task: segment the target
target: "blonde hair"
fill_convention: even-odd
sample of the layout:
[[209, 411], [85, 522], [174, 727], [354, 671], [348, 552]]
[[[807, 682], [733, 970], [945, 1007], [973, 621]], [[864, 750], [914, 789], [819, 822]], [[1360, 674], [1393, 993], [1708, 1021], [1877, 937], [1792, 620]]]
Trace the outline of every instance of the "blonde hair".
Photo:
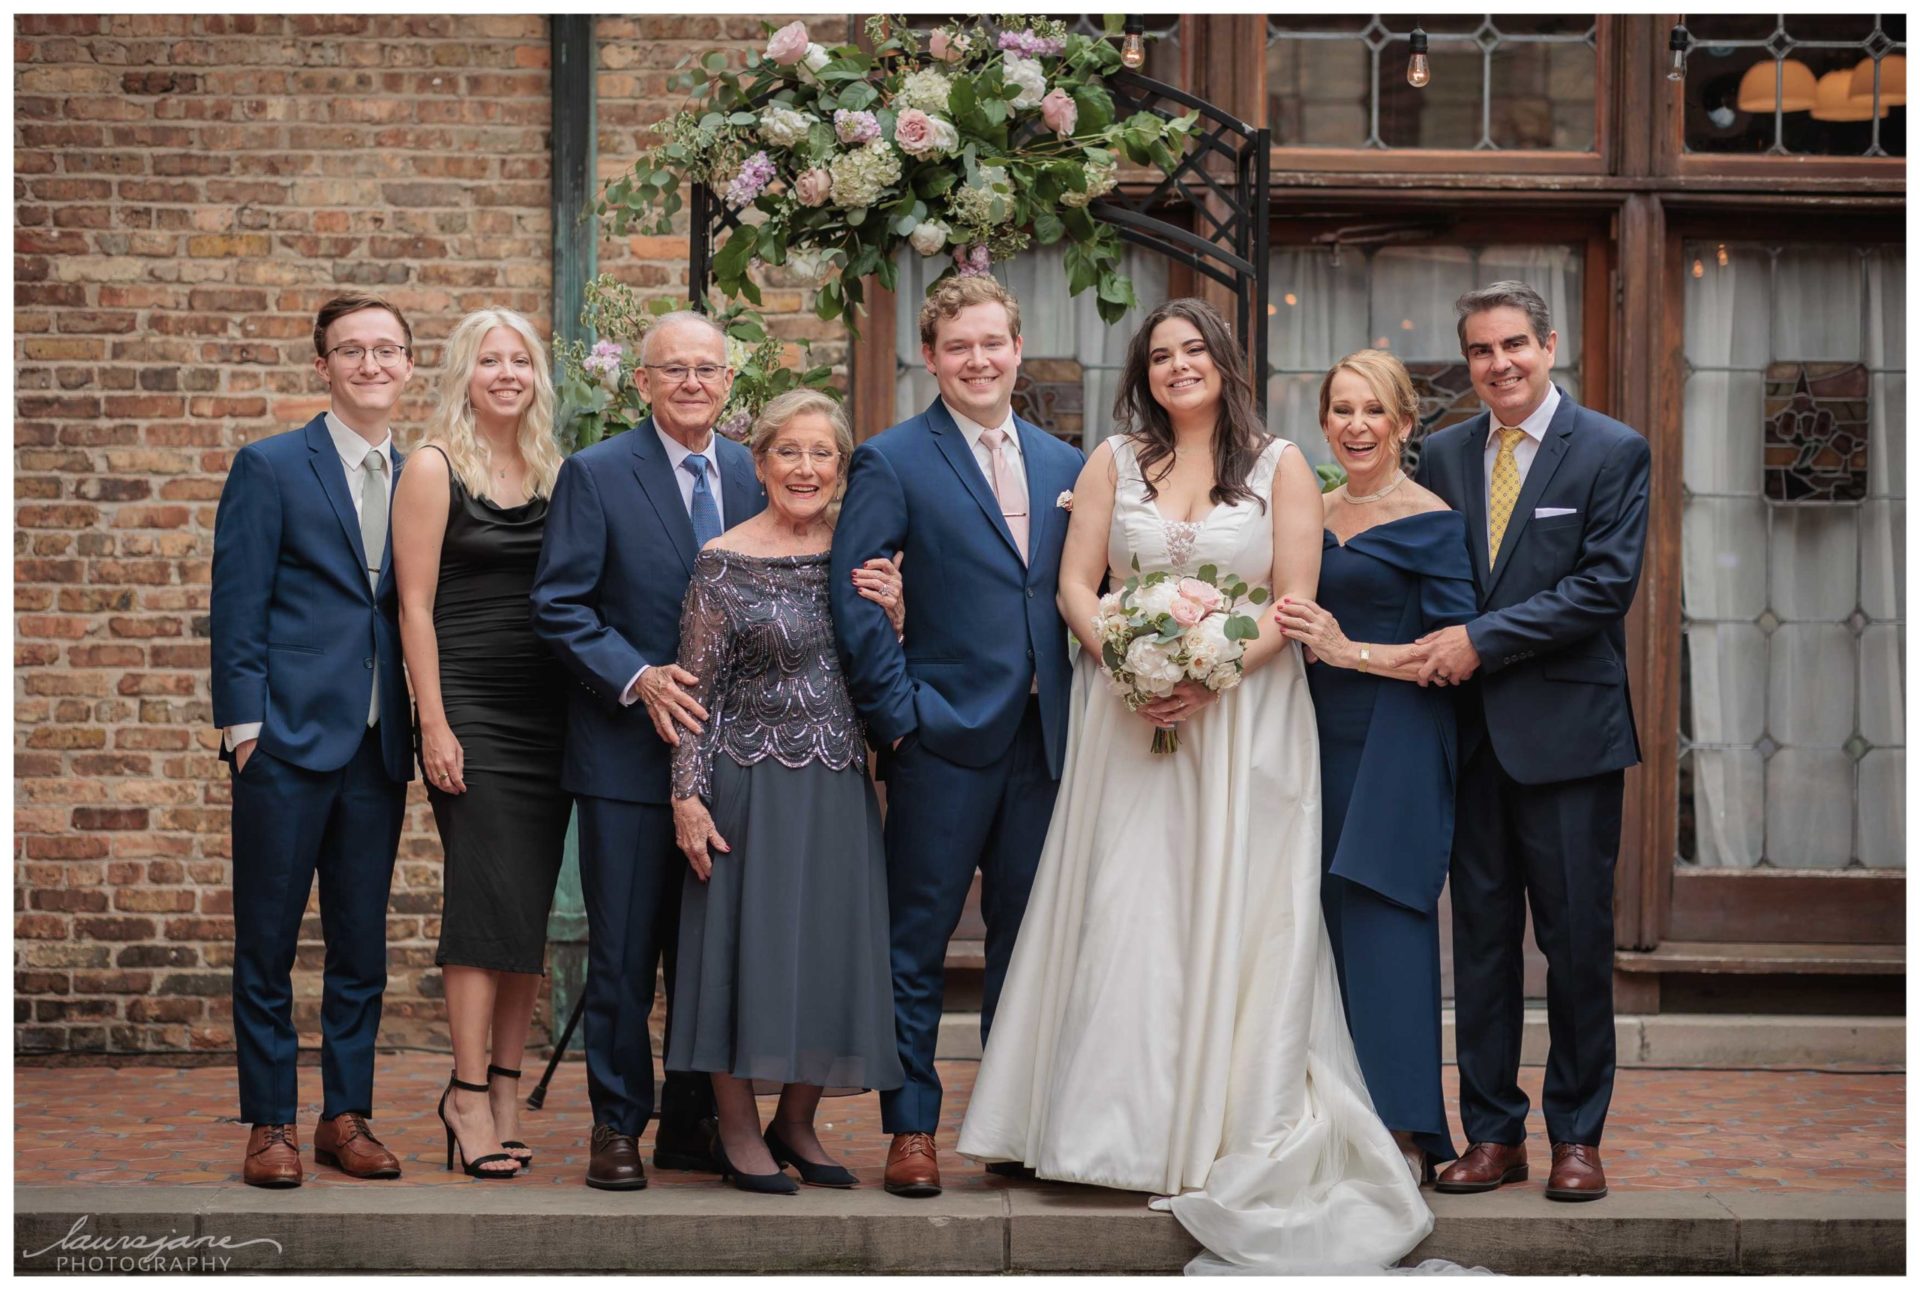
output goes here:
[[791, 390], [772, 399], [761, 409], [750, 431], [747, 445], [757, 463], [764, 460], [778, 434], [800, 416], [812, 413], [824, 415], [832, 428], [839, 466], [834, 497], [830, 501], [826, 513], [829, 524], [836, 523], [846, 487], [848, 467], [854, 446], [850, 425], [839, 402], [821, 391], [804, 387]]
[[1350, 371], [1366, 381], [1373, 394], [1396, 421], [1400, 432], [1396, 442], [1396, 451], [1404, 444], [1418, 418], [1419, 402], [1408, 370], [1400, 359], [1385, 351], [1370, 348], [1354, 352], [1337, 361], [1325, 374], [1320, 387], [1318, 405], [1320, 425], [1325, 428], [1330, 407], [1332, 379], [1342, 370]]
[[997, 280], [987, 275], [955, 275], [942, 280], [931, 289], [917, 316], [921, 342], [930, 348], [935, 342], [940, 320], [954, 318], [964, 309], [977, 304], [998, 303], [1005, 307], [1011, 337], [1019, 339], [1021, 326], [1019, 303], [1011, 292]]
[[495, 328], [508, 328], [521, 338], [531, 358], [533, 397], [518, 426], [517, 445], [527, 467], [529, 497], [550, 497], [563, 458], [553, 433], [556, 398], [545, 347], [529, 321], [517, 312], [501, 309], [484, 309], [470, 313], [457, 324], [447, 342], [438, 400], [427, 426], [424, 443], [439, 445], [447, 454], [453, 470], [467, 491], [474, 496], [488, 496], [491, 448], [476, 433], [468, 389], [484, 339]]

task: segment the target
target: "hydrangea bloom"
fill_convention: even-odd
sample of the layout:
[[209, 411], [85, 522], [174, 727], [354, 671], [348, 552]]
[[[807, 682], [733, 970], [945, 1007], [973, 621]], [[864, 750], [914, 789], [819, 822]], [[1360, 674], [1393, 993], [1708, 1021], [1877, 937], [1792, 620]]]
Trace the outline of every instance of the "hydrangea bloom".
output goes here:
[[912, 73], [905, 80], [892, 105], [897, 109], [917, 108], [931, 115], [950, 115], [951, 78], [939, 71], [928, 69]]
[[1117, 166], [1111, 163], [1089, 165], [1086, 172], [1087, 186], [1084, 192], [1066, 191], [1060, 197], [1061, 205], [1072, 208], [1084, 208], [1091, 202], [1111, 191], [1117, 185]]
[[901, 179], [902, 161], [899, 153], [885, 141], [877, 140], [863, 147], [843, 153], [832, 161], [829, 168], [832, 179], [832, 200], [835, 205], [849, 209], [865, 208], [876, 203], [886, 188]]
[[1015, 206], [1007, 173], [1004, 167], [984, 166], [978, 169], [979, 183], [963, 185], [952, 190], [948, 198], [948, 204], [959, 223], [974, 227], [982, 227], [1011, 220]]
[[761, 112], [758, 134], [763, 141], [778, 147], [791, 147], [804, 140], [816, 118], [810, 115], [782, 105], [772, 105]]

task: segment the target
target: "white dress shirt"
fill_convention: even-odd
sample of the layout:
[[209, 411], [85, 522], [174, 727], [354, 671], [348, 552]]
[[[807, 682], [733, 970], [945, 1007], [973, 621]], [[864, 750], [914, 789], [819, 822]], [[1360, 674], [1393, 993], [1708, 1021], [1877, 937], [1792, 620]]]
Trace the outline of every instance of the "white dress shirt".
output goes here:
[[[684, 468], [684, 462], [695, 452], [661, 429], [656, 422], [655, 431], [666, 453], [684, 505], [690, 518], [692, 513], [695, 480], [692, 472]], [[717, 455], [713, 450], [713, 437], [710, 433], [703, 455], [707, 462], [706, 476], [709, 490], [715, 502], [723, 530], [727, 527], [725, 507]], [[623, 691], [620, 702], [624, 706], [630, 706], [638, 700], [637, 684], [651, 664], [643, 664]]]
[[[994, 476], [990, 451], [982, 442], [982, 436], [988, 428], [956, 411], [943, 397], [942, 402], [967, 441], [974, 457], [990, 486]], [[1024, 476], [1024, 465], [1018, 433], [1011, 408], [997, 428], [1004, 433], [1003, 451], [1011, 469]]]
[[[388, 430], [378, 445], [371, 444], [330, 410], [325, 414], [325, 424], [340, 459], [357, 523], [361, 513], [365, 463], [370, 454], [377, 451], [385, 458], [388, 493], [390, 503], [394, 484], [392, 435]], [[248, 722], [225, 727], [225, 747], [230, 750], [247, 741], [258, 738], [263, 722]], [[377, 711], [368, 721], [370, 727], [377, 719]]]
[[[1545, 397], [1537, 408], [1515, 428], [1523, 430], [1526, 436], [1516, 444], [1513, 451], [1520, 483], [1523, 487], [1532, 462], [1556, 411], [1561, 397], [1557, 387], [1550, 383]], [[1490, 420], [1483, 460], [1483, 477], [1486, 483], [1486, 503], [1490, 515], [1492, 476], [1500, 442], [1498, 431], [1504, 423], [1489, 408]]]

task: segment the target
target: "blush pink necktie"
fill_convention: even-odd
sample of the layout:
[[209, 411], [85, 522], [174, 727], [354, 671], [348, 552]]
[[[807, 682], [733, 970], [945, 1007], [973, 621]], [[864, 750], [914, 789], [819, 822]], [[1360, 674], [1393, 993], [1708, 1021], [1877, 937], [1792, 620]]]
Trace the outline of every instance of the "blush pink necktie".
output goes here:
[[987, 447], [992, 465], [990, 482], [1010, 531], [1024, 563], [1028, 560], [1029, 520], [1029, 503], [1024, 479], [1008, 458], [1005, 448], [1005, 432], [997, 428], [982, 431], [981, 440]]

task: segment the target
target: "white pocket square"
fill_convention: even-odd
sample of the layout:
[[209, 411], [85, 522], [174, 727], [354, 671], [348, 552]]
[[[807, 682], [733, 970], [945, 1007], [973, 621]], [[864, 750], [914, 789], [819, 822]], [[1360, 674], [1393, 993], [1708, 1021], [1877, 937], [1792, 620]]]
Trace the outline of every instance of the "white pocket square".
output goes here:
[[1542, 507], [1536, 509], [1533, 513], [1533, 518], [1542, 519], [1568, 515], [1577, 514], [1577, 508]]

